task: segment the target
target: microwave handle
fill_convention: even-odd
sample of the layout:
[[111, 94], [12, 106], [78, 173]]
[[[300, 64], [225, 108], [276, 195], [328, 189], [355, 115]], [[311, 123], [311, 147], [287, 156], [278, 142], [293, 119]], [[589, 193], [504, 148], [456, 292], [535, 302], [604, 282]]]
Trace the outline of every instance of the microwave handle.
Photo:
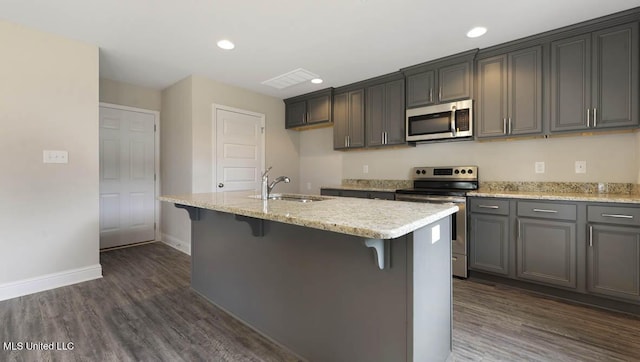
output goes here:
[[453, 106], [451, 111], [450, 124], [450, 129], [453, 136], [456, 136], [456, 108], [457, 107]]

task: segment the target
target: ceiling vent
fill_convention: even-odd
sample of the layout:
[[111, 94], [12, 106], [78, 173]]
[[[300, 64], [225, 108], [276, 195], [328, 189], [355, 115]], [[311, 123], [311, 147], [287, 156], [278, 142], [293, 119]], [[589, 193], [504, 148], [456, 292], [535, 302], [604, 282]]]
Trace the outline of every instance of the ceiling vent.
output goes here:
[[304, 82], [308, 81], [315, 78], [319, 78], [319, 76], [307, 70], [300, 68], [294, 70], [270, 79], [262, 82], [262, 84], [267, 85], [273, 87], [277, 89], [282, 89]]

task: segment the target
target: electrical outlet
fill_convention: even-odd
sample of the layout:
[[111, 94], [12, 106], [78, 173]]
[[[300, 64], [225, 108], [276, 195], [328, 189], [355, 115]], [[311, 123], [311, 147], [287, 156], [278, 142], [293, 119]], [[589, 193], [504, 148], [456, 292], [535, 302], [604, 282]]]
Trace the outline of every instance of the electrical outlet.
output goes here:
[[587, 173], [587, 165], [586, 161], [575, 161], [575, 173]]
[[43, 163], [60, 163], [64, 164], [68, 163], [68, 151], [43, 150]]
[[370, 171], [369, 170], [368, 165], [363, 165], [363, 173], [366, 174]]
[[545, 162], [542, 162], [538, 161], [540, 162], [535, 162], [535, 173], [540, 174], [546, 173], [545, 172]]

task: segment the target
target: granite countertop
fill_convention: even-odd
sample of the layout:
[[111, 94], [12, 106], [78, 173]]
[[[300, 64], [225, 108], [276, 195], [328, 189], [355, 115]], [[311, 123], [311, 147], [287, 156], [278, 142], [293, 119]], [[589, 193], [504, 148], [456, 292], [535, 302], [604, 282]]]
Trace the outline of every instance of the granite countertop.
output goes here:
[[253, 192], [244, 191], [160, 196], [159, 200], [167, 202], [269, 220], [375, 239], [390, 239], [399, 237], [409, 233], [458, 211], [458, 207], [452, 204], [436, 204], [335, 197], [321, 197], [325, 200], [306, 203], [282, 200], [262, 200]]
[[395, 192], [398, 188], [390, 187], [379, 187], [364, 185], [336, 185], [332, 186], [323, 186], [320, 188], [325, 189], [345, 190], [364, 191], [387, 192]]

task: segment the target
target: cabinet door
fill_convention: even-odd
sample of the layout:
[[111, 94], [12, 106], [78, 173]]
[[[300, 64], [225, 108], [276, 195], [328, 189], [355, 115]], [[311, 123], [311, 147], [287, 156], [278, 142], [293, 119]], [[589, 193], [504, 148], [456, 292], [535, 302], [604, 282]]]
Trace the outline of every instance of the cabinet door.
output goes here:
[[334, 95], [333, 100], [334, 142], [334, 149], [342, 149], [347, 148], [348, 124], [348, 93], [343, 93]]
[[302, 126], [306, 124], [306, 101], [300, 101], [294, 103], [286, 104], [286, 128], [290, 128]]
[[331, 118], [331, 97], [327, 95], [317, 97], [308, 99], [307, 102], [307, 118], [306, 120], [307, 124], [311, 124], [325, 122], [330, 122]]
[[550, 101], [551, 119], [550, 130], [554, 132], [561, 131], [582, 130], [588, 128], [591, 91], [591, 35], [587, 34], [571, 38], [552, 42], [551, 47], [551, 82]]
[[478, 85], [478, 90], [476, 106], [477, 137], [481, 138], [505, 136], [507, 132], [506, 126], [507, 110], [507, 57], [503, 55], [501, 56], [478, 60], [477, 64], [478, 74], [477, 79]]
[[633, 23], [593, 33], [593, 63], [592, 126], [596, 128], [604, 128], [630, 126], [638, 125], [638, 23]]
[[591, 224], [589, 228], [587, 255], [587, 288], [589, 292], [636, 301], [640, 301], [640, 228], [599, 224]]
[[534, 134], [542, 132], [542, 48], [539, 46], [532, 48], [510, 53], [508, 57], [508, 131], [509, 135], [515, 135]]
[[348, 139], [349, 137], [348, 146], [349, 148], [364, 147], [365, 143], [365, 114], [364, 89], [353, 91], [348, 93], [348, 112], [349, 126]]
[[378, 85], [367, 87], [366, 116], [366, 129], [367, 137], [366, 142], [367, 146], [379, 146], [384, 144], [384, 140], [385, 106], [385, 84], [380, 84]]
[[482, 214], [470, 214], [470, 254], [469, 267], [476, 270], [485, 271], [504, 275], [508, 275], [509, 245], [508, 246], [509, 236], [509, 218], [505, 216]]
[[525, 218], [518, 218], [517, 248], [517, 276], [520, 278], [564, 287], [577, 288], [576, 242], [576, 223]]
[[429, 71], [413, 75], [407, 77], [407, 100], [406, 107], [409, 108], [433, 104], [436, 102], [437, 95], [435, 93], [435, 70]]
[[[386, 145], [393, 145], [402, 144], [406, 143], [405, 138], [405, 88], [403, 79], [385, 83], [385, 95], [384, 102], [385, 106], [384, 113], [385, 125], [384, 129], [386, 133]], [[370, 107], [370, 103], [367, 103], [366, 107]]]
[[465, 62], [459, 64], [443, 67], [438, 70], [438, 84], [439, 88], [438, 93], [438, 102], [445, 102], [463, 99], [467, 99], [471, 97], [471, 76], [470, 69], [471, 67], [469, 62]]

